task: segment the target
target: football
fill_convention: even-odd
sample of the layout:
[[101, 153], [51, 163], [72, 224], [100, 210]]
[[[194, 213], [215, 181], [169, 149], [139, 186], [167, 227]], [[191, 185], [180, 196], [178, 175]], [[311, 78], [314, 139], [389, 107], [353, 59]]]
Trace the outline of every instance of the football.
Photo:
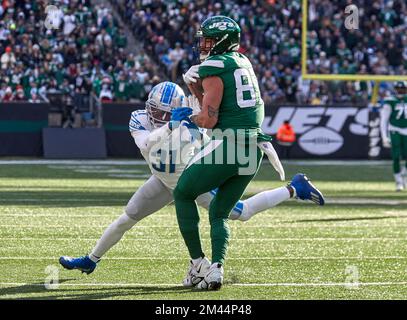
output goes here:
[[191, 93], [197, 97], [200, 97], [198, 96], [202, 95], [203, 90], [202, 83], [202, 79], [200, 79], [198, 78], [196, 82], [188, 85], [188, 89], [189, 89]]
[[26, 300], [129, 299], [152, 302], [136, 304], [137, 311], [155, 319], [160, 315], [195, 318], [199, 315], [231, 315], [257, 319], [261, 313], [276, 309], [256, 300], [348, 300], [407, 299], [407, 162], [407, 81], [407, 0], [343, 1], [326, 0], [266, 1], [209, 0], [205, 1], [78, 0], [74, 1], [0, 1], [0, 299]]

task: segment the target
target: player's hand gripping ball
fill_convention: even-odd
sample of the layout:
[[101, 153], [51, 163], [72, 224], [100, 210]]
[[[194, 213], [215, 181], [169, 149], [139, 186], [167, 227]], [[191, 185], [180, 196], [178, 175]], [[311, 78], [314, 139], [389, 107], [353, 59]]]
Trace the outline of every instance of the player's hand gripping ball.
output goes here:
[[188, 107], [182, 107], [174, 109], [171, 112], [171, 119], [169, 124], [169, 128], [172, 130], [178, 127], [179, 126], [181, 121], [185, 120], [189, 120], [189, 117], [192, 113], [192, 109]]

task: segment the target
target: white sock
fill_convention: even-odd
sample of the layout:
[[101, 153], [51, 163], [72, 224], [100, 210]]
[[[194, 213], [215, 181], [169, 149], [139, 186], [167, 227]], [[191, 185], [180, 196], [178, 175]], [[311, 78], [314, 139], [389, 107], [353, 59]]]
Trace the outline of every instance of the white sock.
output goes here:
[[290, 193], [287, 187], [281, 187], [279, 188], [262, 192], [251, 197], [243, 201], [244, 204], [242, 213], [238, 219], [242, 221], [247, 221], [257, 213], [276, 206], [281, 203], [289, 199], [290, 199]]
[[204, 258], [200, 257], [196, 259], [192, 259], [192, 262], [195, 267], [198, 266], [198, 265], [202, 260]]
[[243, 213], [244, 207], [244, 201], [242, 201], [240, 200], [235, 206], [232, 210], [229, 215], [229, 219], [232, 220], [238, 220], [242, 213]]
[[88, 256], [90, 260], [96, 263], [99, 261], [100, 261], [100, 257], [98, 257], [94, 255], [91, 253], [92, 254], [88, 254], [90, 255]]
[[110, 224], [96, 244], [89, 257], [92, 261], [96, 262], [111, 248], [123, 237], [124, 233], [133, 227], [137, 222], [136, 220], [132, 219], [125, 213], [120, 216], [120, 217]]
[[403, 182], [403, 178], [402, 173], [396, 173], [398, 174], [394, 174], [394, 177], [397, 184], [402, 184]]

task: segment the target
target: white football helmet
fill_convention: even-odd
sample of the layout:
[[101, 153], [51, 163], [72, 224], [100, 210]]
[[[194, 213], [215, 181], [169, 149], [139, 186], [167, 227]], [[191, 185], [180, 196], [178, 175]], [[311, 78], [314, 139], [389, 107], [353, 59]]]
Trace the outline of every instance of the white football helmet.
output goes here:
[[185, 94], [181, 87], [176, 84], [172, 82], [166, 81], [167, 82], [162, 82], [153, 87], [148, 96], [148, 100], [146, 102], [146, 109], [149, 121], [154, 128], [160, 127], [171, 120], [171, 112], [173, 109], [186, 106], [186, 99]]

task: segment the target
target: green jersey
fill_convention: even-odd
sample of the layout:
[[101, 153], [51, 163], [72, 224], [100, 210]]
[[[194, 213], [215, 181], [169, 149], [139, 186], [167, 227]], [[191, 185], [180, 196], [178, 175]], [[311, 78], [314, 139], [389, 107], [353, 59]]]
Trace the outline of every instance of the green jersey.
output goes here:
[[401, 98], [395, 97], [389, 98], [384, 101], [384, 106], [390, 106], [391, 109], [391, 113], [390, 117], [389, 122], [392, 127], [400, 128], [405, 129], [403, 128], [407, 128], [407, 95], [404, 95], [404, 97], [400, 99]]
[[224, 86], [223, 97], [220, 105], [219, 112], [218, 122], [215, 128], [224, 129], [256, 129], [260, 130], [264, 117], [264, 104], [261, 98], [258, 82], [251, 63], [243, 54], [235, 52], [230, 52], [219, 55], [211, 56], [201, 63], [198, 73], [201, 79], [211, 76], [217, 76], [221, 78]]

